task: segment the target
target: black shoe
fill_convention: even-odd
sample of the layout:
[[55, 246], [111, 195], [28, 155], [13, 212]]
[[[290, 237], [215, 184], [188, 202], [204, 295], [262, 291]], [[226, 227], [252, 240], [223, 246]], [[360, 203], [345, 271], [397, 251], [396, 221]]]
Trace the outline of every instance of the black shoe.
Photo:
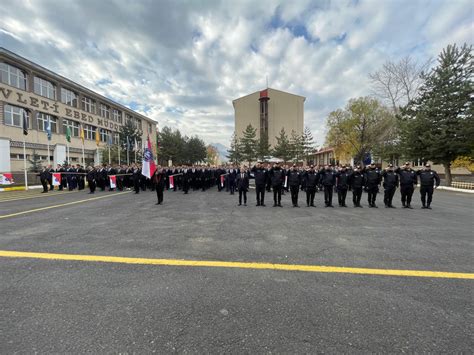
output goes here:
[[404, 206], [401, 208], [405, 208], [405, 209], [410, 207], [406, 205], [402, 205]]
[[310, 205], [308, 203], [306, 207], [310, 207]]
[[423, 205], [421, 208], [422, 209], [426, 209], [426, 206]]
[[391, 208], [397, 208], [395, 206], [391, 205], [388, 206]]
[[239, 203], [238, 206], [241, 206], [243, 204]]
[[282, 207], [282, 206], [279, 202], [278, 207]]
[[346, 204], [342, 204], [342, 208], [343, 207], [347, 208], [348, 206]]
[[159, 201], [158, 203], [157, 201], [156, 205], [160, 205]]
[[431, 209], [429, 210], [433, 209], [429, 206], [427, 206], [426, 209]]
[[293, 207], [300, 208], [300, 206], [298, 205], [296, 205]]
[[274, 204], [273, 207], [278, 207], [278, 205], [276, 204]]
[[317, 207], [313, 204], [309, 205], [312, 207]]
[[390, 208], [389, 205], [385, 205], [385, 208]]
[[406, 205], [408, 206], [405, 208], [412, 209], [414, 208], [410, 205]]
[[266, 205], [264, 204], [259, 205], [262, 207], [266, 207]]
[[260, 203], [257, 203], [256, 205], [257, 207], [260, 206]]
[[378, 206], [374, 204], [371, 206], [374, 208], [378, 208]]

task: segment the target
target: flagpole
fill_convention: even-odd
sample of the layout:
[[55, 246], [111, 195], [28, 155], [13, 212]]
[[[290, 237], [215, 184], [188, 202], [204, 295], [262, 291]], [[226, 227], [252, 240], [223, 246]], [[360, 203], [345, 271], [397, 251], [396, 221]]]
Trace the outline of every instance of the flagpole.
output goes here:
[[82, 158], [83, 166], [85, 169], [85, 156], [84, 145], [84, 141], [82, 141]]
[[47, 145], [47, 151], [48, 157], [47, 162], [48, 160], [48, 166], [51, 165], [50, 162], [50, 147], [49, 140], [48, 138]]
[[121, 149], [120, 144], [117, 145], [118, 157], [118, 163], [120, 167], [121, 165]]
[[25, 135], [23, 135], [23, 147], [24, 165], [24, 170], [25, 186], [25, 190], [28, 190], [27, 172], [26, 155], [26, 144]]
[[108, 146], [108, 151], [109, 165], [111, 165], [111, 156], [110, 147], [110, 143]]
[[129, 148], [127, 144], [127, 165], [130, 165], [129, 160]]
[[67, 164], [70, 165], [70, 155], [69, 142], [67, 145]]

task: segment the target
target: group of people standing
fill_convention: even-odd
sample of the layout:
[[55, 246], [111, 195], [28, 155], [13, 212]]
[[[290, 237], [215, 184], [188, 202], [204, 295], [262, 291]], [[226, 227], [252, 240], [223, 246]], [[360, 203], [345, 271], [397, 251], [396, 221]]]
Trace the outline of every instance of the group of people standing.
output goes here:
[[[374, 164], [364, 167], [339, 166], [335, 167], [331, 165], [299, 167], [295, 165], [289, 167], [276, 163], [269, 166], [259, 162], [251, 168], [233, 166], [180, 166], [163, 168], [159, 166], [151, 179], [142, 175], [141, 164], [125, 165], [112, 165], [90, 166], [85, 169], [80, 165], [59, 165], [55, 171], [51, 166], [45, 167], [39, 175], [45, 192], [55, 189], [52, 183], [52, 173], [61, 172], [61, 183], [59, 189], [84, 189], [86, 180], [91, 194], [97, 190], [115, 190], [133, 189], [137, 194], [148, 189], [157, 192], [158, 204], [163, 204], [163, 190], [182, 191], [185, 195], [192, 191], [205, 191], [217, 186], [218, 192], [225, 191], [233, 195], [238, 192], [238, 204], [246, 206], [251, 179], [255, 181], [256, 206], [265, 207], [265, 193], [273, 190], [273, 207], [282, 207], [281, 198], [285, 191], [290, 193], [293, 207], [299, 207], [299, 191], [306, 192], [306, 207], [315, 207], [315, 196], [318, 191], [323, 191], [325, 207], [333, 207], [333, 192], [337, 194], [338, 206], [347, 208], [346, 201], [348, 191], [352, 191], [352, 202], [354, 207], [361, 208], [362, 191], [367, 192], [367, 201], [370, 208], [377, 208], [376, 201], [381, 186], [383, 190], [383, 201], [386, 208], [394, 208], [393, 199], [396, 189], [400, 187], [401, 201], [404, 208], [412, 208], [412, 197], [419, 180], [422, 208], [430, 209], [434, 189], [440, 185], [440, 177], [427, 163], [422, 170], [414, 171], [408, 162], [401, 167], [390, 165], [384, 169], [377, 168]], [[110, 182], [111, 176], [115, 176], [113, 186]]]

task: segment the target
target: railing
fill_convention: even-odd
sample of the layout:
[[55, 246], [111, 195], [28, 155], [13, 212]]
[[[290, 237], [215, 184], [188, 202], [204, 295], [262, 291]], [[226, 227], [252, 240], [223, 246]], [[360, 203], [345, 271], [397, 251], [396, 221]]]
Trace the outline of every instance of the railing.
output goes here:
[[455, 188], [459, 188], [464, 189], [474, 190], [474, 183], [468, 182], [460, 182], [454, 181], [451, 183], [451, 187]]

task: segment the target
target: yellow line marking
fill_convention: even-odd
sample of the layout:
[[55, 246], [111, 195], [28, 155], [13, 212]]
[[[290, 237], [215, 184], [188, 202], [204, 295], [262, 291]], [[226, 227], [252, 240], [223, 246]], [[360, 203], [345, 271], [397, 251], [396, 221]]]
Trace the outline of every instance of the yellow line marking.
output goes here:
[[307, 265], [242, 262], [206, 261], [190, 260], [168, 259], [155, 259], [107, 256], [64, 254], [11, 251], [0, 250], [0, 257], [15, 258], [25, 258], [55, 260], [79, 261], [113, 263], [133, 264], [144, 265], [178, 266], [199, 267], [228, 268], [275, 270], [328, 273], [338, 273], [387, 276], [421, 277], [434, 278], [461, 279], [474, 279], [474, 273], [464, 273], [416, 270], [378, 269], [326, 266]]
[[[76, 193], [81, 191], [68, 191], [66, 192], [49, 192], [46, 194], [36, 193], [32, 196], [26, 197], [20, 197], [16, 198], [11, 196], [9, 196], [6, 198], [2, 198], [2, 196], [0, 196], [0, 203], [4, 202], [8, 202], [21, 200], [37, 198], [51, 197], [56, 196], [67, 194]], [[85, 190], [81, 190], [83, 191], [87, 191]]]
[[103, 196], [86, 199], [61, 204], [38, 208], [30, 210], [4, 215], [0, 215], [0, 219], [2, 219], [30, 213], [41, 211], [72, 205], [78, 204], [90, 201], [106, 198], [120, 195], [128, 193], [130, 193], [130, 191], [125, 191], [127, 192], [122, 192], [118, 193], [110, 194]]

